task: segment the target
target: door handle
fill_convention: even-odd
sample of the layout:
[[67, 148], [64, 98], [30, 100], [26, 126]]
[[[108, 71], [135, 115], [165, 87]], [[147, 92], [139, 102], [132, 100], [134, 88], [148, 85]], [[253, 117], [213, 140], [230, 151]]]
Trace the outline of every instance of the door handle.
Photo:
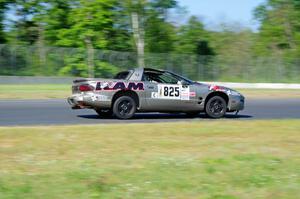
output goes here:
[[154, 89], [154, 86], [149, 86], [146, 88], [150, 89]]

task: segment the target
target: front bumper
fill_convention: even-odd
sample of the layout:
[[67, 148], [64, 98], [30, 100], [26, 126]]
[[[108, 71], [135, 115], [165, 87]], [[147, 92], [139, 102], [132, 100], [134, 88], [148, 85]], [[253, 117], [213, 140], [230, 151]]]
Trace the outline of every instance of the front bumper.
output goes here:
[[229, 96], [228, 111], [239, 111], [244, 110], [245, 104], [245, 100], [244, 96], [240, 95], [241, 96], [235, 96], [231, 95]]

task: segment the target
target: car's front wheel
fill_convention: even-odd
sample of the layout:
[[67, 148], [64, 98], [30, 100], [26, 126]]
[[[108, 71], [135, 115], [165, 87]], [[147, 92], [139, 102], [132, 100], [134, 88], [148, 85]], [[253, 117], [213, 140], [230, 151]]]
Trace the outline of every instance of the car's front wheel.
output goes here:
[[136, 111], [136, 103], [134, 99], [129, 96], [121, 96], [114, 102], [113, 107], [113, 113], [117, 118], [122, 119], [129, 119], [133, 117]]
[[217, 119], [221, 118], [225, 115], [227, 107], [226, 101], [220, 96], [215, 96], [211, 98], [207, 101], [205, 108], [205, 111], [208, 117], [213, 118]]

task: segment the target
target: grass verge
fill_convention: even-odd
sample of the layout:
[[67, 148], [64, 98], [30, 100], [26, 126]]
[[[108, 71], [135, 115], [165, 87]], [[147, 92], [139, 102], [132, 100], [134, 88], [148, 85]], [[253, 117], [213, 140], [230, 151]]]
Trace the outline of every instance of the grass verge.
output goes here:
[[109, 125], [81, 126], [22, 127], [0, 127], [0, 198], [130, 198], [222, 198], [226, 199], [243, 198], [247, 199], [260, 198], [297, 198], [300, 194], [300, 132], [300, 120], [268, 121], [221, 121], [178, 123]]
[[287, 98], [300, 98], [300, 90], [290, 89], [238, 89], [239, 91], [240, 92], [248, 98], [259, 99], [270, 99]]
[[71, 95], [71, 85], [63, 84], [42, 84], [38, 85], [0, 85], [0, 99], [59, 99], [66, 98]]

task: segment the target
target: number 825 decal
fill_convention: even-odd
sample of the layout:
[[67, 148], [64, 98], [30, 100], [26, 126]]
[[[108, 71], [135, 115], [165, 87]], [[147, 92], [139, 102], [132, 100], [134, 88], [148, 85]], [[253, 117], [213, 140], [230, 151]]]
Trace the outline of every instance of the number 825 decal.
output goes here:
[[180, 99], [181, 95], [181, 86], [164, 85], [159, 85], [158, 89], [159, 93], [158, 91], [158, 96], [159, 98], [174, 99]]
[[163, 93], [165, 97], [179, 97], [180, 95], [180, 88], [178, 87], [169, 86], [165, 86], [164, 89], [164, 93]]

